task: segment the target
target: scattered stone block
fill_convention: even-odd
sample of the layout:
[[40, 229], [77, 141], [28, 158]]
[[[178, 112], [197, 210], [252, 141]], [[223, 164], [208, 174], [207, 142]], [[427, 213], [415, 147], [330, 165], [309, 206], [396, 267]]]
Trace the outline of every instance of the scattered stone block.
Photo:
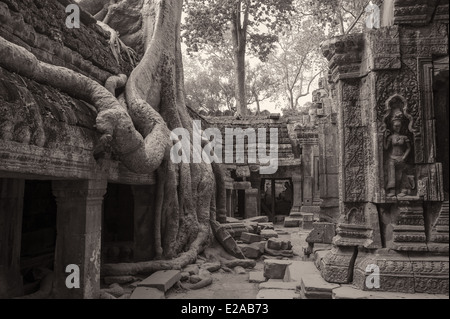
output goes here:
[[133, 292], [130, 297], [129, 299], [165, 299], [165, 293], [160, 290], [156, 288], [142, 287], [137, 287]]
[[177, 270], [167, 270], [161, 271], [156, 272], [138, 284], [138, 287], [156, 288], [164, 292], [168, 290], [176, 283], [181, 279], [181, 272]]
[[267, 242], [267, 248], [274, 250], [281, 250], [282, 242], [282, 241], [276, 238], [270, 238]]
[[276, 231], [272, 230], [271, 230], [266, 229], [261, 231], [261, 237], [266, 238], [264, 239], [274, 238], [278, 238], [278, 233]]
[[299, 299], [300, 295], [293, 290], [277, 289], [261, 289], [257, 295], [256, 299]]
[[269, 281], [262, 283], [259, 285], [259, 289], [274, 289], [293, 290], [297, 290], [297, 286], [299, 286], [299, 283], [295, 282], [282, 282], [284, 281], [276, 282], [272, 280], [274, 279], [270, 279]]
[[264, 272], [262, 271], [256, 272], [254, 271], [249, 273], [249, 282], [252, 283], [261, 283], [266, 281], [267, 280], [264, 276]]
[[287, 266], [291, 264], [293, 262], [289, 261], [279, 260], [273, 259], [269, 259], [264, 261], [264, 276], [269, 279], [283, 279], [285, 275], [285, 273]]
[[284, 227], [289, 228], [299, 227], [302, 220], [294, 218], [290, 217], [286, 217], [284, 220]]
[[258, 223], [258, 224], [261, 229], [262, 230], [269, 229], [273, 230], [274, 228], [274, 224], [269, 222], [270, 223]]
[[256, 234], [245, 232], [246, 233], [242, 233], [240, 238], [241, 240], [242, 241], [247, 244], [256, 243], [262, 241], [262, 236]]
[[312, 213], [303, 213], [303, 223], [302, 227], [304, 230], [308, 230], [313, 229], [314, 219], [314, 214]]
[[306, 298], [311, 299], [332, 299], [333, 289], [339, 288], [341, 286], [338, 284], [332, 284], [325, 281], [319, 274], [303, 276], [301, 282], [301, 288]]
[[249, 222], [264, 223], [268, 223], [269, 221], [268, 217], [266, 216], [258, 216], [250, 218], [244, 220], [244, 222]]
[[271, 256], [281, 257], [285, 257], [288, 258], [293, 257], [293, 250], [273, 250], [266, 247], [265, 249], [265, 253]]
[[319, 222], [315, 222], [314, 224], [313, 222], [313, 229], [310, 233], [306, 239], [306, 242], [311, 243], [318, 243], [331, 244], [332, 240], [336, 233], [335, 229], [335, 225], [332, 223]]
[[262, 253], [258, 244], [259, 243], [256, 243], [252, 244], [238, 244], [239, 247], [246, 258], [251, 259], [258, 259], [262, 254]]
[[226, 222], [229, 223], [241, 223], [241, 220], [239, 220], [233, 217], [226, 217]]
[[289, 216], [290, 217], [296, 219], [302, 219], [302, 213], [298, 211], [296, 212], [291, 212]]
[[260, 241], [262, 242], [251, 244], [257, 246], [258, 246], [259, 249], [262, 255], [265, 251], [266, 241]]

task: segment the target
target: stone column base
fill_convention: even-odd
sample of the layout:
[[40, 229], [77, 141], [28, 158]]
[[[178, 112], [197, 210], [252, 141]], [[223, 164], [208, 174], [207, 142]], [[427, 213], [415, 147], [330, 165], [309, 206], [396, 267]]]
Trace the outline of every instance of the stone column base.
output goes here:
[[355, 260], [357, 255], [357, 251], [356, 247], [337, 247], [335, 246], [328, 254], [324, 256], [320, 263], [320, 268], [322, 277], [328, 282], [332, 283], [347, 284], [351, 282], [353, 273], [353, 268]]
[[[398, 253], [391, 250], [380, 250], [375, 253], [360, 253], [355, 265], [353, 285], [362, 290], [369, 290], [387, 292], [418, 293], [441, 294], [449, 294], [449, 256], [434, 256], [430, 254], [424, 254]], [[373, 275], [374, 264], [379, 268], [380, 279], [378, 288], [372, 286], [367, 287], [366, 280], [370, 275], [373, 279]]]

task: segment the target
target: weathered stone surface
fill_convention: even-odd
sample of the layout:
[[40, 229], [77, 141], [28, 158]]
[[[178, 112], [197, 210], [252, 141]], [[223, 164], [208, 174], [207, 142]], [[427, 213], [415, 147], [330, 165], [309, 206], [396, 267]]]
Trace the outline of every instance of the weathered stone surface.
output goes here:
[[[449, 274], [448, 276], [449, 263], [448, 256], [425, 256], [419, 253], [413, 254], [396, 253], [391, 251], [380, 250], [378, 254], [364, 254], [360, 252], [355, 264], [353, 283], [356, 287], [362, 290], [381, 291], [393, 292], [414, 293], [448, 294], [449, 290]], [[367, 277], [372, 274], [373, 268], [372, 264], [378, 266], [380, 271], [380, 288], [367, 287], [366, 282]]]
[[312, 297], [326, 297], [326, 299], [332, 299], [332, 290], [341, 286], [337, 284], [331, 284], [327, 282], [318, 274], [311, 274], [307, 276], [303, 276], [301, 282], [301, 286], [302, 290], [307, 298]]
[[292, 262], [292, 261], [279, 260], [273, 259], [268, 259], [264, 261], [264, 276], [269, 279], [283, 279], [285, 275], [286, 268], [293, 263]]
[[269, 222], [270, 223], [258, 223], [258, 224], [261, 228], [261, 230], [273, 230], [274, 228], [274, 224]]
[[270, 238], [267, 242], [267, 247], [268, 249], [277, 250], [288, 250], [292, 249], [292, 245], [290, 241], [276, 238]]
[[268, 223], [269, 221], [268, 217], [266, 216], [258, 216], [254, 217], [243, 220], [244, 223], [250, 222], [263, 223]]
[[331, 244], [334, 236], [336, 235], [335, 226], [333, 223], [315, 222], [313, 225], [313, 229], [308, 236], [306, 240], [309, 243], [322, 243]]
[[294, 261], [289, 265], [287, 266], [283, 280], [286, 282], [296, 282], [300, 283], [303, 276], [316, 275], [320, 274], [319, 270], [315, 267], [314, 263], [305, 261]]
[[238, 244], [239, 247], [246, 258], [252, 259], [256, 259], [260, 257], [262, 253], [259, 246], [259, 243], [255, 243], [251, 244]]
[[280, 257], [288, 257], [288, 258], [293, 256], [293, 250], [273, 250], [266, 247], [265, 249], [265, 253], [271, 256]]
[[287, 217], [284, 220], [284, 227], [290, 228], [299, 227], [301, 223], [301, 220], [297, 218]]
[[164, 292], [165, 292], [181, 279], [181, 272], [177, 270], [169, 270], [165, 271], [160, 271], [156, 272], [138, 284], [138, 287], [143, 287], [156, 288]]
[[281, 250], [282, 242], [281, 240], [272, 238], [267, 241], [267, 248], [275, 250]]
[[137, 287], [133, 292], [130, 297], [129, 299], [165, 299], [165, 295], [164, 292], [156, 288], [142, 287]]
[[323, 257], [321, 261], [320, 268], [321, 273], [324, 279], [328, 282], [333, 283], [337, 283], [342, 284], [349, 283], [353, 272], [352, 266], [354, 263], [357, 255], [357, 251], [355, 247], [335, 247]]
[[256, 299], [300, 299], [300, 295], [293, 290], [277, 289], [261, 289], [257, 295]]
[[240, 238], [243, 242], [248, 244], [260, 242], [262, 241], [262, 236], [256, 234], [248, 233], [242, 233]]
[[261, 237], [268, 239], [271, 238], [278, 238], [278, 233], [276, 231], [272, 230], [262, 230], [261, 233]]
[[281, 282], [275, 282], [270, 279], [269, 281], [262, 283], [259, 285], [259, 289], [274, 289], [293, 290], [297, 290], [297, 286], [301, 285], [297, 282], [285, 282], [279, 281]]
[[266, 281], [267, 279], [268, 278], [264, 277], [264, 272], [262, 271], [253, 271], [249, 273], [249, 282], [252, 283], [261, 283]]

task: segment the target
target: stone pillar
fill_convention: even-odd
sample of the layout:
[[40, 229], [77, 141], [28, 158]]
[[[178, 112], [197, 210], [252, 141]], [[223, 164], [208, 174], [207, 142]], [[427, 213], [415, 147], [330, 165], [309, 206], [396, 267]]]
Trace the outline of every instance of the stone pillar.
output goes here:
[[154, 186], [150, 185], [145, 185], [141, 186], [132, 186], [132, 190], [134, 199], [134, 262], [149, 261], [153, 257], [154, 239], [153, 228], [154, 221], [153, 216], [154, 206]]
[[22, 279], [20, 271], [20, 261], [21, 243], [22, 225], [24, 186], [26, 181], [18, 179], [0, 179], [0, 299], [17, 297], [23, 295], [23, 288]]
[[[73, 299], [90, 299], [98, 297], [100, 287], [101, 239], [102, 209], [103, 196], [106, 192], [107, 184], [106, 180], [84, 180], [80, 181], [53, 181], [53, 192], [56, 198], [57, 206], [57, 237], [55, 259], [55, 273], [54, 294], [56, 298]], [[67, 289], [65, 282], [69, 274], [65, 272], [66, 268], [70, 263], [80, 267], [80, 289]]]
[[302, 180], [301, 176], [295, 175], [293, 177], [292, 175], [293, 193], [293, 205], [291, 211], [291, 216], [293, 212], [294, 213], [299, 213], [301, 209], [302, 203], [302, 197], [303, 193], [302, 184]]
[[245, 192], [245, 217], [248, 218], [259, 216], [258, 208], [259, 190], [257, 189], [247, 189]]
[[232, 217], [233, 215], [233, 210], [232, 193], [233, 191], [229, 189], [227, 189], [226, 192], [226, 201], [227, 215], [228, 217]]
[[275, 188], [276, 184], [274, 179], [272, 179], [271, 182], [271, 212], [272, 216], [271, 216], [273, 221], [275, 221], [276, 212], [275, 208], [276, 204]]

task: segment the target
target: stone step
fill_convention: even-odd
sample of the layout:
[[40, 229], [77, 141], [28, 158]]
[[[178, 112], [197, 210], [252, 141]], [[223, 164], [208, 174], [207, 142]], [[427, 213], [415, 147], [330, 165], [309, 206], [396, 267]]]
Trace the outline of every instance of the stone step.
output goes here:
[[296, 293], [297, 292], [293, 290], [277, 289], [261, 289], [258, 293], [256, 297], [256, 299], [300, 299], [300, 294]]
[[142, 287], [137, 287], [133, 292], [130, 297], [130, 299], [165, 299], [165, 296], [164, 292], [156, 288]]
[[289, 228], [291, 228], [300, 227], [301, 221], [302, 223], [301, 219], [289, 217], [285, 217], [284, 222], [284, 227]]
[[332, 299], [333, 295], [333, 289], [339, 288], [341, 286], [338, 284], [332, 284], [325, 281], [320, 274], [312, 274], [307, 276], [303, 276], [301, 282], [301, 288], [302, 292], [307, 299]]
[[164, 292], [166, 292], [176, 283], [181, 279], [181, 272], [177, 270], [164, 270], [162, 271], [158, 271], [154, 273], [150, 276], [138, 284], [138, 287], [156, 288]]

